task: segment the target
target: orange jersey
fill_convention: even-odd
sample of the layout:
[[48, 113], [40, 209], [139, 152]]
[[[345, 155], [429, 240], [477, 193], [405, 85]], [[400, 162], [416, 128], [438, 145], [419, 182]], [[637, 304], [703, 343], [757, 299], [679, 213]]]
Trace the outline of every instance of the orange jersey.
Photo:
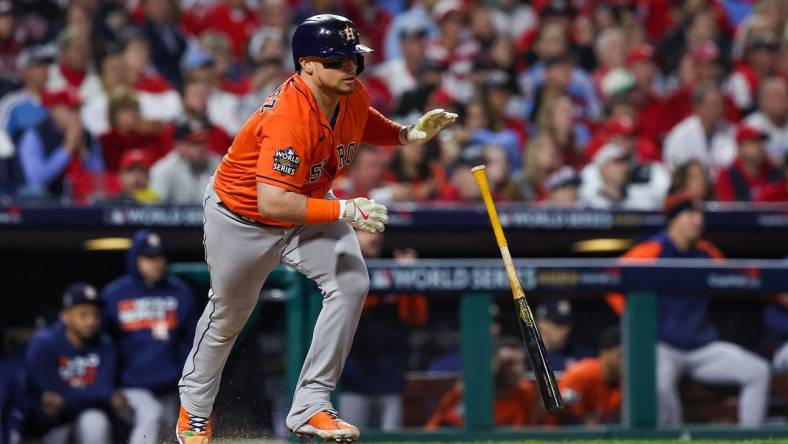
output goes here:
[[[499, 426], [519, 426], [532, 425], [536, 423], [533, 413], [537, 400], [536, 391], [533, 382], [523, 379], [505, 397], [494, 400], [494, 423]], [[457, 410], [463, 401], [463, 384], [455, 384], [443, 397], [439, 406], [424, 427], [433, 430], [441, 426], [451, 426], [462, 427], [464, 420]]]
[[602, 367], [599, 358], [586, 358], [569, 367], [563, 374], [558, 383], [560, 392], [565, 402], [567, 412], [581, 420], [592, 415], [601, 422], [611, 422], [619, 419], [621, 401], [622, 397], [620, 387], [610, 387], [602, 378]]
[[399, 143], [400, 125], [390, 121], [369, 106], [369, 96], [364, 85], [358, 80], [354, 92], [339, 99], [338, 111], [333, 128], [326, 116], [318, 107], [305, 81], [296, 74], [283, 83], [245, 123], [239, 131], [215, 174], [214, 187], [223, 204], [237, 214], [254, 219], [264, 224], [289, 227], [291, 224], [259, 215], [257, 199], [257, 181], [310, 197], [325, 198], [335, 179], [347, 171], [361, 143], [381, 145], [394, 145]]

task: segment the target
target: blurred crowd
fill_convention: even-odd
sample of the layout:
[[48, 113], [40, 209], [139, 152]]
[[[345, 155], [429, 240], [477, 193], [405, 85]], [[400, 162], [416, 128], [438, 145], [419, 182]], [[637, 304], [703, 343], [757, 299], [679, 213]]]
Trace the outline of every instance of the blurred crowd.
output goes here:
[[0, 195], [8, 201], [89, 204], [105, 202], [191, 204], [200, 202], [202, 189], [242, 123], [294, 69], [288, 45], [293, 28], [305, 18], [318, 13], [341, 13], [356, 22], [365, 44], [373, 48], [361, 78], [369, 88], [373, 106], [401, 123], [409, 123], [427, 109], [444, 108], [460, 114], [459, 122], [427, 146], [365, 147], [355, 159], [356, 167], [334, 187], [340, 198], [367, 195], [386, 202], [461, 202], [479, 199], [469, 168], [484, 161], [497, 199], [560, 206], [657, 209], [669, 191], [686, 191], [706, 200], [759, 202], [788, 200], [788, 32], [785, 2], [776, 0], [424, 0], [412, 3], [401, 0], [0, 0]]

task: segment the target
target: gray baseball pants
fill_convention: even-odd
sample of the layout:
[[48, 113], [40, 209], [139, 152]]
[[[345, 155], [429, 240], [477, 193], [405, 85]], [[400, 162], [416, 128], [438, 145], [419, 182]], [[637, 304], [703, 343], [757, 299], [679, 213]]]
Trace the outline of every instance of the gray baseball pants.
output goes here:
[[722, 341], [715, 341], [707, 345], [687, 351], [676, 348], [662, 342], [657, 344], [657, 370], [658, 418], [660, 426], [679, 426], [682, 422], [682, 407], [677, 388], [681, 375], [687, 373], [692, 379], [702, 382], [714, 384], [737, 384], [741, 387], [738, 402], [738, 417], [739, 425], [745, 427], [757, 427], [762, 425], [765, 419], [769, 387], [769, 365], [764, 359], [735, 344]]
[[215, 193], [212, 180], [207, 187], [204, 203], [204, 246], [211, 279], [209, 300], [198, 323], [192, 349], [186, 360], [179, 385], [181, 404], [190, 414], [209, 417], [219, 388], [221, 373], [235, 341], [257, 302], [262, 286], [270, 272], [280, 263], [284, 263], [317, 283], [323, 294], [322, 308], [316, 323], [311, 344], [298, 380], [291, 409], [285, 422], [292, 431], [298, 429], [319, 411], [331, 408], [329, 396], [339, 380], [352, 343], [369, 285], [369, 278], [355, 233], [344, 221], [321, 225], [305, 225], [288, 229], [261, 225], [234, 214], [224, 207]]

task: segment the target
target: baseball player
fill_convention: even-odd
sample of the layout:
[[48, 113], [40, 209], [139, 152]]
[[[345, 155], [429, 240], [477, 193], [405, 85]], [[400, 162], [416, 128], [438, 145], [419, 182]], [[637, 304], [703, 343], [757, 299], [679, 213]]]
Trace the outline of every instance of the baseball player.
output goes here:
[[134, 233], [131, 247], [127, 253], [127, 274], [109, 283], [102, 291], [100, 297], [104, 304], [103, 315], [104, 327], [114, 341], [119, 355], [119, 383], [134, 413], [134, 423], [129, 440], [129, 444], [154, 444], [158, 441], [161, 424], [174, 425], [177, 407], [177, 394], [175, 389], [183, 363], [191, 346], [196, 319], [194, 297], [190, 288], [183, 281], [168, 275], [164, 244], [159, 234], [148, 230], [140, 230]]
[[365, 198], [337, 200], [330, 193], [333, 181], [348, 170], [361, 143], [384, 145], [425, 143], [458, 117], [439, 109], [428, 112], [409, 127], [392, 122], [370, 107], [367, 89], [357, 78], [364, 68], [364, 54], [372, 50], [359, 43], [359, 33], [352, 21], [337, 15], [320, 15], [307, 18], [294, 32], [291, 45], [297, 73], [285, 81], [244, 124], [208, 186], [204, 200], [204, 242], [212, 285], [208, 302], [196, 328], [194, 344], [186, 360], [179, 385], [181, 406], [176, 434], [181, 444], [210, 443], [212, 407], [219, 387], [221, 373], [234, 342], [257, 301], [262, 286], [271, 270], [282, 262], [317, 282], [324, 295], [323, 304], [286, 421], [288, 428], [307, 440], [315, 435], [328, 440], [352, 442], [359, 437], [359, 429], [340, 419], [328, 399], [340, 376], [353, 339], [370, 281], [353, 228], [373, 233], [382, 231], [389, 218], [385, 207]]
[[100, 444], [112, 442], [112, 419], [125, 414], [128, 408], [126, 400], [122, 393], [115, 390], [116, 350], [108, 337], [100, 332], [100, 301], [95, 287], [82, 283], [70, 285], [64, 292], [60, 320], [51, 326], [39, 332], [30, 340], [25, 359], [25, 400], [21, 410], [25, 418], [21, 430], [21, 436], [25, 439], [40, 436], [43, 443], [67, 443], [71, 434], [77, 443]]
[[[708, 306], [712, 297], [706, 294], [688, 294], [678, 291], [659, 293], [657, 300], [657, 333], [656, 358], [657, 362], [656, 377], [659, 426], [678, 427], [682, 422], [682, 406], [678, 390], [679, 379], [684, 375], [701, 382], [715, 384], [734, 384], [740, 387], [738, 410], [739, 425], [746, 427], [759, 427], [765, 421], [769, 388], [769, 367], [764, 359], [736, 344], [720, 340], [718, 331], [708, 318]], [[722, 252], [709, 242], [702, 239], [704, 224], [702, 203], [684, 192], [677, 192], [667, 198], [664, 205], [666, 227], [663, 231], [636, 245], [624, 254], [623, 261], [643, 263], [666, 258], [723, 260]], [[620, 315], [624, 313], [625, 301], [622, 294], [612, 294], [607, 296], [609, 305]]]

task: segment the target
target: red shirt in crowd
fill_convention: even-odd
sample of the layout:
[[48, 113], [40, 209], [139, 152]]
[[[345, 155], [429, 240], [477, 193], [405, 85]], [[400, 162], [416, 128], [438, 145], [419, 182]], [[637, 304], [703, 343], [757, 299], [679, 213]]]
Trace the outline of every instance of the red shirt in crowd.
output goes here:
[[[189, 18], [188, 26], [192, 32], [198, 35], [206, 31], [217, 31], [223, 34], [230, 40], [236, 60], [241, 61], [245, 60], [245, 53], [247, 42], [260, 26], [259, 20], [256, 14], [247, 8], [231, 9], [224, 3], [220, 3], [208, 9], [201, 17], [194, 15]], [[202, 19], [202, 23], [198, 22]]]
[[[692, 99], [693, 90], [693, 86], [685, 86], [672, 93], [666, 100], [663, 108], [671, 112], [662, 114], [668, 129], [672, 128], [677, 124], [694, 113], [694, 107]], [[731, 98], [726, 95], [724, 99], [725, 101], [725, 119], [730, 122], [738, 122], [741, 117], [739, 110]]]
[[717, 180], [715, 191], [718, 201], [739, 201], [760, 202], [770, 200], [776, 192], [775, 185], [784, 180], [782, 172], [765, 161], [758, 174], [753, 174], [745, 169], [740, 159], [737, 158], [732, 165], [721, 172]]
[[110, 131], [100, 136], [99, 138], [102, 148], [103, 157], [106, 170], [113, 172], [119, 171], [121, 160], [125, 152], [134, 149], [140, 149], [146, 152], [150, 159], [154, 161], [164, 156], [169, 150], [172, 144], [164, 132], [154, 133], [143, 133], [136, 131], [122, 132], [112, 127]]

